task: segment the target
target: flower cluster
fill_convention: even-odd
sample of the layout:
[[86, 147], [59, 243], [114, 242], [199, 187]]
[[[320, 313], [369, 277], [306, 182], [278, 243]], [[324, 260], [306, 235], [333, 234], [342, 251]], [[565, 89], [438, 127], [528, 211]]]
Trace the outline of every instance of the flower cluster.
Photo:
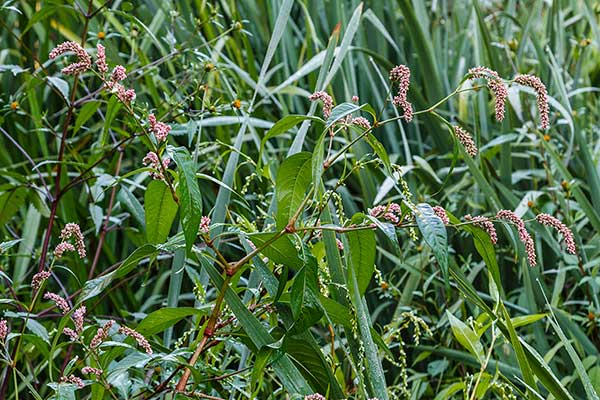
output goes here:
[[61, 70], [62, 73], [66, 75], [72, 75], [90, 70], [92, 63], [90, 57], [82, 46], [75, 42], [71, 41], [67, 41], [55, 47], [49, 54], [49, 59], [54, 59], [60, 55], [69, 52], [74, 53], [77, 59], [77, 62], [69, 65]]
[[465, 150], [471, 157], [475, 157], [478, 153], [478, 149], [472, 137], [466, 130], [461, 127], [457, 125], [453, 127], [454, 133], [457, 138], [462, 144], [464, 146]]
[[8, 324], [6, 320], [5, 319], [1, 319], [3, 320], [0, 320], [0, 342], [4, 342], [7, 336], [9, 331], [8, 328]]
[[96, 334], [92, 339], [90, 343], [90, 348], [95, 348], [99, 346], [108, 336], [109, 332], [111, 328], [115, 323], [115, 321], [113, 320], [108, 320], [103, 327], [98, 329]]
[[171, 161], [170, 158], [166, 157], [161, 161], [159, 156], [154, 152], [148, 152], [146, 156], [144, 157], [142, 161], [144, 165], [154, 169], [154, 171], [149, 174], [155, 179], [165, 179], [162, 171], [167, 169]]
[[505, 114], [505, 102], [508, 97], [508, 91], [504, 83], [496, 71], [494, 71], [486, 67], [479, 66], [469, 70], [470, 79], [475, 79], [482, 78], [486, 80], [488, 87], [495, 97], [495, 117], [497, 121], [503, 121]]
[[323, 118], [328, 119], [331, 113], [333, 106], [333, 100], [330, 95], [323, 91], [318, 91], [309, 96], [309, 101], [314, 101], [321, 100], [323, 103]]
[[71, 308], [66, 300], [60, 296], [54, 293], [48, 292], [44, 294], [44, 299], [51, 300], [52, 300], [61, 311], [63, 315], [66, 315], [71, 309]]
[[484, 230], [489, 236], [491, 241], [494, 246], [497, 242], [497, 233], [494, 225], [492, 221], [488, 218], [481, 216], [477, 216], [473, 217], [469, 214], [465, 215], [466, 220], [473, 223], [476, 226]]
[[395, 224], [400, 223], [401, 211], [401, 207], [396, 203], [391, 203], [387, 206], [379, 205], [369, 210], [369, 215], [376, 218], [382, 218], [387, 220]]
[[86, 366], [87, 367], [83, 367], [81, 371], [84, 374], [90, 374], [98, 376], [102, 375], [103, 371], [102, 369]]
[[306, 395], [304, 398], [304, 400], [326, 400], [326, 398], [320, 394], [318, 393], [314, 393], [316, 394]]
[[398, 65], [391, 70], [389, 76], [390, 81], [398, 83], [398, 92], [392, 101], [393, 105], [402, 109], [404, 113], [404, 118], [408, 123], [413, 119], [413, 113], [412, 104], [408, 101], [407, 96], [410, 84], [410, 69], [404, 65]]
[[526, 230], [524, 222], [518, 215], [511, 211], [507, 210], [500, 210], [496, 215], [497, 218], [509, 221], [511, 223], [517, 227], [518, 234], [520, 239], [525, 246], [525, 248], [529, 264], [532, 267], [536, 266], [537, 262], [537, 258], [535, 248], [535, 244], [528, 231]]
[[147, 339], [143, 335], [136, 331], [130, 328], [123, 326], [119, 327], [119, 332], [127, 336], [131, 337], [137, 341], [138, 345], [144, 349], [148, 355], [152, 355], [153, 353], [151, 346]]
[[371, 124], [366, 118], [362, 117], [355, 117], [350, 120], [350, 124], [356, 125], [361, 127], [367, 130], [371, 128]]
[[67, 377], [63, 377], [59, 380], [63, 383], [67, 383], [74, 384], [78, 386], [78, 388], [83, 388], [85, 385], [82, 379], [74, 375], [70, 375]]
[[98, 43], [97, 46], [97, 51], [96, 66], [98, 70], [100, 73], [105, 74], [108, 70], [108, 66], [106, 61], [105, 48], [103, 45]]
[[576, 254], [576, 247], [572, 232], [566, 225], [556, 218], [548, 214], [537, 214], [536, 219], [539, 223], [543, 225], [552, 227], [558, 231], [561, 234], [566, 245], [567, 252], [571, 254]]
[[85, 247], [84, 238], [80, 228], [78, 224], [74, 223], [67, 223], [61, 232], [60, 236], [59, 236], [62, 241], [55, 249], [55, 254], [59, 259], [65, 251], [74, 251], [73, 246], [66, 241], [73, 238], [75, 242], [75, 247], [81, 259], [86, 256], [86, 251]]
[[48, 279], [51, 275], [49, 271], [42, 271], [35, 274], [32, 279], [31, 285], [33, 290], [35, 291], [39, 290], [44, 281]]
[[149, 114], [148, 119], [150, 125], [150, 129], [154, 134], [158, 142], [165, 141], [171, 129], [170, 126], [162, 122], [157, 121], [154, 114]]
[[442, 221], [442, 222], [446, 225], [450, 223], [449, 217], [447, 215], [446, 211], [443, 207], [439, 206], [432, 207], [432, 208], [436, 216], [438, 216]]
[[537, 107], [540, 114], [540, 128], [546, 130], [549, 126], [549, 109], [547, 92], [546, 87], [542, 81], [536, 76], [527, 74], [523, 74], [515, 77], [514, 81], [519, 84], [525, 86], [531, 87], [536, 91], [536, 95]]
[[210, 225], [211, 221], [210, 217], [206, 216], [202, 216], [199, 227], [201, 233], [204, 234], [208, 234], [210, 230]]

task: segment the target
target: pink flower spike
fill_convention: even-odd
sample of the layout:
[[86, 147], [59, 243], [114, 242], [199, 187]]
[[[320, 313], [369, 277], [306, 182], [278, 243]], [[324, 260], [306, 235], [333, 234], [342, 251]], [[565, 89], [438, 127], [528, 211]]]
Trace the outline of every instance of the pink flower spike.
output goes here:
[[439, 206], [434, 206], [432, 208], [434, 212], [442, 221], [445, 225], [448, 225], [450, 222], [449, 218], [447, 215], [446, 211], [443, 207]]
[[5, 319], [1, 319], [0, 322], [0, 342], [4, 342], [5, 341], [9, 331], [8, 328], [8, 324], [6, 320]]
[[366, 118], [362, 117], [354, 117], [350, 122], [350, 124], [356, 125], [361, 127], [366, 130], [370, 129], [371, 128], [371, 124]]
[[117, 65], [113, 70], [111, 76], [111, 80], [114, 82], [119, 82], [127, 78], [125, 66], [124, 68], [122, 65]]
[[543, 225], [552, 227], [558, 231], [561, 234], [566, 245], [567, 252], [571, 254], [576, 254], [576, 247], [572, 232], [566, 225], [556, 218], [548, 214], [537, 214], [536, 219], [539, 223]]
[[472, 216], [468, 214], [464, 216], [466, 220], [472, 222], [476, 226], [486, 231], [490, 238], [493, 245], [497, 244], [497, 233], [493, 223], [490, 219], [485, 217], [479, 216], [472, 217]]
[[328, 119], [331, 113], [333, 106], [333, 100], [330, 95], [323, 91], [317, 91], [308, 97], [310, 101], [314, 101], [321, 100], [323, 103], [323, 115], [325, 119]]
[[70, 243], [66, 242], [60, 242], [56, 247], [54, 251], [54, 255], [57, 259], [62, 258], [65, 252], [73, 252], [76, 250], [74, 246]]
[[304, 397], [304, 400], [326, 400], [326, 398], [320, 394], [319, 393], [315, 393], [315, 394], [308, 395]]
[[150, 125], [150, 129], [154, 134], [158, 142], [165, 141], [171, 129], [170, 126], [162, 122], [158, 122], [153, 114], [149, 114], [148, 118]]
[[524, 222], [520, 217], [513, 212], [508, 210], [499, 210], [496, 216], [498, 219], [502, 219], [506, 220], [510, 222], [517, 227], [518, 232], [520, 240], [525, 246], [527, 256], [529, 264], [532, 267], [536, 266], [537, 262], [537, 257], [535, 249], [535, 245], [528, 231], [526, 230]]
[[61, 240], [65, 241], [73, 237], [75, 240], [75, 246], [81, 259], [86, 256], [86, 252], [84, 238], [80, 228], [78, 224], [72, 223], [67, 223], [61, 232], [60, 237]]
[[61, 311], [63, 315], [66, 315], [71, 309], [71, 308], [66, 300], [60, 296], [54, 293], [48, 292], [47, 291], [44, 295], [44, 299], [51, 300], [52, 300]]
[[351, 101], [354, 103], [358, 103], [359, 101], [359, 97], [357, 95], [353, 95], [355, 96], [352, 96]]
[[155, 169], [155, 172], [150, 172], [150, 174], [153, 179], [164, 179], [164, 177], [161, 168], [162, 164], [162, 169], [166, 170], [170, 163], [170, 159], [168, 158], [161, 160], [157, 154], [153, 152], [148, 152], [146, 156], [144, 157], [142, 161], [144, 165], [149, 167]]
[[63, 377], [59, 380], [63, 383], [69, 383], [74, 384], [78, 386], [78, 388], [82, 388], [86, 386], [85, 385], [82, 379], [73, 375], [71, 375], [67, 377]]
[[338, 250], [342, 251], [344, 250], [344, 246], [342, 241], [341, 240], [336, 238], [336, 245], [338, 249]]
[[454, 131], [455, 135], [464, 147], [466, 152], [472, 157], [476, 156], [478, 152], [478, 149], [472, 137], [466, 130], [459, 126], [454, 126]]
[[69, 65], [61, 70], [64, 75], [72, 75], [89, 70], [92, 64], [90, 57], [82, 46], [75, 42], [71, 41], [67, 41], [55, 47], [49, 54], [49, 59], [54, 59], [60, 55], [70, 52], [75, 53], [78, 62]]
[[90, 343], [90, 348], [95, 348], [99, 346], [108, 336], [109, 332], [111, 328], [115, 323], [115, 321], [113, 320], [109, 320], [103, 327], [98, 329], [96, 334], [92, 339]]
[[211, 220], [208, 216], [202, 216], [199, 228], [200, 228], [200, 232], [204, 234], [208, 234], [210, 230], [210, 226]]
[[[42, 271], [38, 273], [37, 273], [33, 276], [31, 285], [33, 290], [36, 291], [41, 287], [42, 283], [50, 277], [50, 272], [46, 271]], [[56, 250], [55, 253], [56, 255]]]
[[523, 74], [525, 75], [519, 75], [513, 80], [517, 83], [521, 85], [526, 86], [533, 88], [536, 92], [537, 96], [536, 95], [537, 106], [540, 116], [540, 126], [542, 130], [548, 129], [549, 125], [549, 109], [547, 92], [546, 87], [542, 81], [537, 77], [533, 75]]
[[149, 343], [145, 337], [136, 331], [130, 328], [123, 326], [119, 327], [119, 332], [127, 336], [134, 338], [137, 342], [140, 347], [144, 348], [144, 349], [148, 355], [152, 355], [153, 353], [152, 349]]
[[76, 331], [70, 328], [66, 327], [63, 329], [63, 333], [68, 336], [69, 336], [72, 341], [76, 341], [78, 339], [79, 335]]
[[100, 73], [105, 74], [108, 70], [108, 66], [106, 61], [105, 48], [102, 44], [98, 43], [97, 46], [97, 54], [96, 65]]
[[102, 375], [103, 371], [102, 369], [86, 366], [87, 367], [83, 367], [81, 371], [84, 374], [89, 374], [98, 376]]
[[389, 76], [390, 81], [398, 83], [398, 94], [393, 98], [392, 103], [394, 106], [399, 107], [403, 110], [405, 122], [410, 122], [413, 117], [413, 113], [412, 104], [408, 101], [407, 96], [410, 85], [410, 69], [404, 65], [398, 65], [391, 70]]
[[496, 71], [494, 71], [486, 67], [479, 66], [469, 70], [469, 74], [471, 75], [470, 79], [475, 79], [482, 78], [486, 80], [488, 87], [495, 97], [495, 116], [497, 121], [503, 121], [505, 114], [505, 102], [508, 97], [508, 90]]
[[83, 332], [84, 319], [85, 317], [86, 312], [86, 308], [85, 306], [81, 306], [73, 312], [72, 317], [77, 332], [79, 333]]

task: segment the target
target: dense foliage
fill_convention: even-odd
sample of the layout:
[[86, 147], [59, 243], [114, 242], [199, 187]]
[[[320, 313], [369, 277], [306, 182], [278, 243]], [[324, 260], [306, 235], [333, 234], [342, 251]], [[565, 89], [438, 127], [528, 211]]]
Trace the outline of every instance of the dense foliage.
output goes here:
[[599, 280], [600, 182], [598, 163], [600, 8], [590, 0], [519, 1], [447, 0], [419, 1], [295, 0], [53, 1], [8, 0], [0, 8], [0, 145], [0, 399], [48, 398], [371, 399], [409, 398], [598, 399], [600, 384]]

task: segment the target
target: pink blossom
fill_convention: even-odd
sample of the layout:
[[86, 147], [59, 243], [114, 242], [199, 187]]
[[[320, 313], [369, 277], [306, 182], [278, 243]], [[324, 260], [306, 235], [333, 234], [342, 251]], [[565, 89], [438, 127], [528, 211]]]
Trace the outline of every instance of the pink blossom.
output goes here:
[[8, 329], [8, 325], [7, 320], [3, 319], [1, 319], [0, 322], [0, 342], [4, 342], [5, 341], [9, 331]]
[[61, 311], [63, 315], [66, 315], [71, 309], [71, 308], [66, 300], [60, 296], [54, 293], [48, 292], [47, 291], [44, 295], [44, 299], [51, 300], [52, 300]]
[[503, 121], [505, 114], [505, 102], [508, 97], [508, 90], [496, 71], [494, 71], [486, 67], [479, 66], [469, 70], [469, 74], [471, 75], [470, 79], [476, 79], [481, 78], [485, 79], [490, 90], [495, 95], [495, 116], [497, 121]]
[[395, 224], [400, 222], [401, 211], [401, 207], [396, 203], [391, 203], [387, 206], [379, 205], [369, 210], [369, 215], [370, 215], [376, 218], [382, 218], [387, 220]]
[[90, 374], [98, 376], [102, 375], [103, 371], [102, 369], [86, 366], [87, 367], [83, 367], [81, 371], [82, 371], [83, 374]]
[[60, 55], [69, 52], [74, 53], [77, 59], [77, 62], [69, 65], [61, 70], [64, 75], [72, 75], [89, 70], [92, 64], [90, 57], [82, 46], [75, 42], [71, 41], [67, 41], [55, 47], [49, 54], [49, 59], [54, 59]]
[[69, 336], [72, 341], [76, 341], [78, 339], [79, 335], [76, 331], [70, 328], [66, 327], [63, 329], [63, 333], [68, 336]]
[[333, 106], [333, 100], [331, 96], [325, 92], [323, 91], [318, 91], [309, 96], [309, 100], [313, 101], [320, 100], [323, 102], [323, 115], [325, 119], [328, 119], [331, 113]]
[[319, 393], [315, 393], [315, 394], [308, 395], [304, 397], [304, 400], [326, 400], [326, 398], [320, 394]]
[[113, 70], [111, 76], [111, 81], [115, 82], [119, 82], [127, 78], [125, 66], [124, 68], [122, 65], [117, 65]]
[[74, 223], [67, 223], [61, 232], [60, 237], [61, 240], [65, 241], [73, 237], [75, 240], [75, 246], [81, 259], [86, 256], [86, 252], [84, 238], [80, 228], [78, 224]]
[[127, 336], [134, 338], [137, 342], [140, 347], [144, 348], [147, 354], [151, 355], [153, 352], [151, 347], [149, 343], [145, 337], [136, 331], [130, 328], [123, 326], [119, 327], [119, 332]]
[[204, 234], [208, 234], [210, 230], [210, 225], [211, 221], [210, 217], [206, 216], [202, 216], [200, 224], [200, 232]]
[[[33, 276], [31, 285], [33, 290], [35, 291], [39, 290], [39, 289], [44, 281], [50, 277], [50, 272], [46, 271], [42, 271], [38, 273], [37, 273]], [[56, 250], [55, 253], [56, 255]]]
[[76, 250], [74, 246], [70, 243], [66, 242], [60, 242], [56, 247], [54, 251], [54, 255], [57, 259], [62, 258], [65, 252], [72, 252]]
[[473, 223], [473, 225], [477, 226], [486, 231], [490, 238], [493, 245], [497, 244], [497, 233], [493, 223], [490, 219], [485, 217], [479, 216], [472, 217], [470, 214], [465, 215], [465, 219]]
[[149, 114], [148, 118], [150, 125], [150, 129], [154, 134], [158, 142], [165, 141], [171, 129], [170, 126], [162, 122], [158, 122], [154, 114]]
[[442, 222], [446, 225], [450, 223], [449, 217], [447, 215], [446, 211], [443, 207], [439, 206], [432, 207], [432, 208], [436, 216], [438, 216], [442, 221]]
[[359, 97], [357, 95], [353, 95], [355, 96], [352, 96], [351, 101], [354, 103], [358, 103], [359, 101]]
[[541, 129], [547, 129], [549, 126], [549, 109], [546, 86], [544, 84], [539, 78], [533, 75], [523, 74], [525, 75], [519, 75], [513, 80], [517, 83], [521, 85], [526, 86], [533, 88], [536, 92], [537, 107], [540, 114], [540, 125]]
[[535, 249], [535, 245], [528, 231], [526, 230], [524, 222], [520, 217], [513, 212], [508, 210], [499, 210], [496, 216], [498, 219], [502, 219], [506, 220], [510, 222], [517, 227], [518, 232], [520, 240], [525, 246], [528, 261], [531, 267], [536, 266], [537, 262], [537, 258]]
[[408, 123], [413, 119], [413, 113], [412, 104], [408, 101], [407, 96], [410, 84], [410, 69], [404, 65], [398, 65], [391, 70], [389, 76], [390, 81], [398, 83], [398, 94], [393, 98], [392, 103], [393, 105], [402, 109], [404, 113], [404, 118]]
[[338, 250], [342, 251], [344, 250], [344, 246], [342, 241], [341, 240], [336, 238], [336, 245], [338, 249]]
[[99, 346], [108, 336], [109, 332], [111, 328], [115, 323], [115, 321], [113, 320], [108, 320], [103, 327], [98, 329], [96, 334], [92, 339], [90, 343], [90, 348], [95, 348]]
[[454, 126], [454, 132], [457, 138], [462, 144], [464, 146], [465, 150], [471, 157], [475, 157], [478, 153], [478, 149], [470, 134], [460, 126]]
[[540, 224], [552, 227], [557, 230], [561, 234], [566, 245], [567, 251], [571, 254], [576, 254], [576, 247], [572, 232], [566, 225], [556, 218], [548, 214], [537, 214], [536, 219]]
[[69, 383], [74, 384], [78, 386], [78, 388], [82, 388], [86, 386], [85, 385], [82, 379], [74, 375], [70, 375], [67, 377], [63, 377], [61, 378], [61, 382], [65, 383]]
[[370, 123], [366, 118], [362, 117], [354, 117], [350, 122], [350, 124], [356, 125], [361, 127], [367, 130], [371, 128], [371, 124]]
[[106, 61], [105, 48], [102, 44], [98, 43], [97, 46], [97, 54], [96, 65], [98, 69], [99, 72], [103, 74], [107, 72], [108, 70], [108, 66]]
[[85, 306], [81, 306], [73, 312], [72, 317], [76, 330], [76, 331], [80, 333], [83, 332], [84, 318], [85, 318], [86, 308]]
[[[167, 169], [170, 163], [170, 159], [166, 157], [161, 161], [158, 155], [154, 152], [148, 152], [146, 156], [144, 157], [142, 161], [144, 165], [156, 170], [155, 172], [151, 172], [150, 175], [155, 179], [164, 179], [163, 170]], [[162, 170], [161, 169], [162, 164]]]

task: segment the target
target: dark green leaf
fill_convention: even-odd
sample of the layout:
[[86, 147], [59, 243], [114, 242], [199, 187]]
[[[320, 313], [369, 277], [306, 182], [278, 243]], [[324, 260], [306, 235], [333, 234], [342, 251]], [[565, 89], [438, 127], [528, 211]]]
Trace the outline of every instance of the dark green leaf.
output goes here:
[[165, 242], [167, 238], [173, 221], [177, 212], [177, 204], [174, 200], [171, 192], [166, 184], [160, 180], [154, 180], [148, 186], [144, 196], [145, 204], [146, 233], [148, 242], [152, 244], [157, 244]]

